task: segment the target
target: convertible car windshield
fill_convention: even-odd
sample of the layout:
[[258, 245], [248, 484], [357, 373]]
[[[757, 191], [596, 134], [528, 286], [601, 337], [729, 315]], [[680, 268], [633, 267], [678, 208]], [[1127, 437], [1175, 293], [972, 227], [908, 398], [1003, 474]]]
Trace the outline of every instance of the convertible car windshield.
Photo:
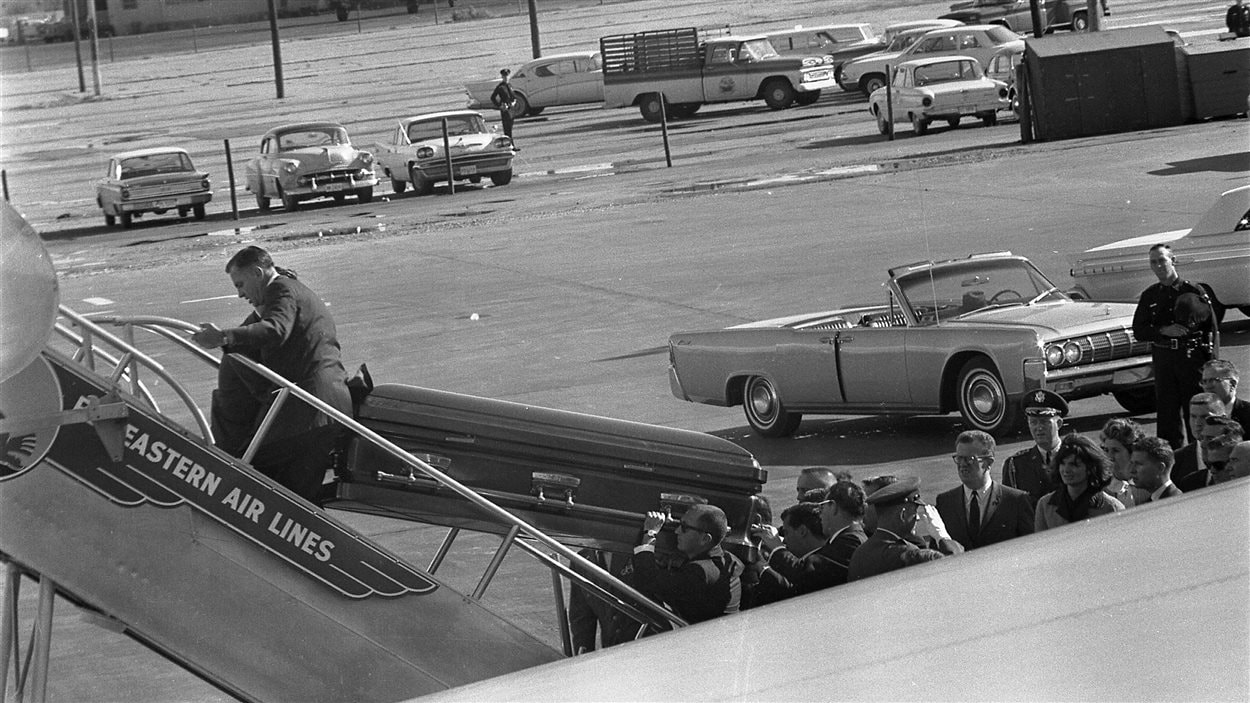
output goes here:
[[1034, 302], [1064, 300], [1067, 296], [1061, 292], [1039, 271], [1028, 262], [1018, 259], [961, 262], [957, 265], [928, 269], [899, 277], [898, 284], [920, 325], [931, 324], [988, 308], [1027, 304]]

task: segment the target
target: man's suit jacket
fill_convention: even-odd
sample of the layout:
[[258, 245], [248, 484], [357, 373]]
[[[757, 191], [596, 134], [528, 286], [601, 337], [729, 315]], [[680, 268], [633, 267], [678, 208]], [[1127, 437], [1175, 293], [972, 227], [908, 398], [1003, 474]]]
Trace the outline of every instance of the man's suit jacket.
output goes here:
[[[1174, 483], [1167, 486], [1163, 493], [1155, 500], [1160, 500], [1180, 496], [1184, 493], [1181, 489], [1179, 489]], [[1148, 496], [1145, 502], [1154, 502]]]
[[1250, 433], [1250, 401], [1243, 399], [1235, 398], [1232, 407], [1228, 409], [1228, 416], [1242, 425], [1244, 431]]
[[1198, 446], [1196, 442], [1185, 445], [1174, 453], [1174, 464], [1171, 473], [1171, 477], [1173, 481], [1177, 481], [1197, 471], [1198, 467], [1197, 450]]
[[952, 538], [969, 550], [1032, 533], [1034, 529], [1034, 509], [1028, 494], [1023, 491], [992, 482], [988, 493], [987, 504], [982, 510], [983, 516], [979, 533], [975, 539], [971, 538], [968, 531], [968, 515], [965, 509], [962, 484], [937, 496], [936, 507]]

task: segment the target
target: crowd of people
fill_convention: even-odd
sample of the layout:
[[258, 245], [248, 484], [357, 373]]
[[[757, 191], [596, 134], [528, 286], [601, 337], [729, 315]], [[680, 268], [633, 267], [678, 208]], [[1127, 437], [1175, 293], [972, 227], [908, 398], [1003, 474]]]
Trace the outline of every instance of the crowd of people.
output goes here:
[[[666, 523], [664, 513], [649, 513], [643, 525], [643, 537], [632, 558], [621, 557], [609, 570], [690, 623], [699, 622], [925, 562], [945, 558], [1021, 536], [1128, 509], [1250, 475], [1250, 443], [1244, 440], [1244, 418], [1250, 404], [1235, 397], [1240, 374], [1232, 362], [1215, 358], [1201, 365], [1202, 392], [1190, 397], [1187, 429], [1197, 440], [1175, 451], [1170, 440], [1148, 434], [1141, 425], [1124, 416], [1108, 419], [1096, 439], [1061, 429], [1069, 408], [1061, 396], [1046, 390], [1031, 393], [1022, 401], [1034, 444], [1004, 460], [999, 481], [994, 478], [997, 443], [992, 435], [973, 429], [957, 435], [952, 460], [961, 485], [939, 494], [933, 506], [921, 499], [921, 481], [913, 477], [876, 476], [857, 482], [849, 474], [824, 467], [805, 467], [796, 479], [796, 502], [782, 511], [777, 527], [766, 508], [751, 529], [752, 557], [742, 561], [721, 544], [730, 530], [723, 510], [711, 505], [692, 506], [677, 523], [677, 557], [664, 567], [655, 562], [655, 539]], [[575, 649], [582, 652], [632, 639], [640, 632], [637, 624], [622, 627], [622, 618], [575, 588], [569, 611]]]

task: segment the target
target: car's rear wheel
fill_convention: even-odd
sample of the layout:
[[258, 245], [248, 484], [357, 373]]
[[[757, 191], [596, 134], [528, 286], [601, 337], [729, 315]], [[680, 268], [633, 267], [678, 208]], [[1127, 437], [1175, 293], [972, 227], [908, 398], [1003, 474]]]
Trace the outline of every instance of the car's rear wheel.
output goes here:
[[1071, 27], [1073, 32], [1084, 32], [1088, 30], [1088, 20], [1087, 13], [1082, 11], [1073, 14]]
[[373, 196], [373, 186], [362, 188], [355, 190], [355, 195], [358, 202], [362, 204], [371, 203]]
[[756, 433], [766, 437], [783, 437], [791, 435], [801, 423], [802, 415], [786, 411], [771, 380], [761, 376], [754, 376], [747, 379], [744, 388], [743, 401], [744, 413], [748, 423]]
[[663, 113], [665, 110], [665, 106], [659, 93], [649, 93], [641, 97], [638, 104], [640, 113], [644, 120], [651, 123], [659, 123], [663, 118]]
[[911, 116], [911, 120], [915, 134], [919, 135], [923, 135], [927, 133], [929, 124], [929, 120], [923, 116], [913, 113]]
[[508, 170], [491, 174], [490, 179], [495, 186], [500, 186], [507, 185], [511, 182], [513, 175], [512, 169], [508, 169]]
[[1121, 406], [1132, 415], [1141, 415], [1151, 413], [1156, 410], [1156, 401], [1153, 387], [1145, 387], [1119, 391], [1115, 391], [1111, 394]]
[[195, 220], [201, 220], [205, 219], [206, 215], [206, 210], [204, 204], [197, 204], [192, 207]]
[[819, 90], [814, 91], [800, 92], [795, 95], [795, 103], [801, 106], [806, 106], [816, 103], [819, 99], [821, 94]]
[[860, 86], [865, 95], [871, 96], [872, 93], [886, 85], [885, 75], [874, 73], [862, 77], [860, 81]]
[[671, 117], [683, 119], [688, 118], [697, 113], [701, 106], [701, 103], [677, 103], [668, 105], [668, 112]]
[[532, 113], [527, 99], [524, 94], [518, 93], [514, 93], [515, 100], [513, 105], [510, 110], [513, 118], [520, 118]]
[[771, 80], [765, 84], [763, 91], [764, 100], [768, 107], [775, 110], [787, 109], [794, 104], [796, 92], [788, 80], [779, 78]]
[[132, 214], [128, 212], [121, 212], [119, 215], [120, 222], [123, 229], [127, 229], [131, 227], [132, 221]]
[[993, 111], [988, 111], [981, 114], [980, 117], [985, 126], [990, 127], [997, 125], [997, 113]]
[[980, 357], [971, 360], [965, 364], [960, 373], [957, 388], [957, 400], [958, 408], [965, 421], [974, 429], [981, 430], [1000, 437], [1014, 431], [1019, 421], [1019, 409], [1010, 403], [1002, 380], [988, 359]]
[[434, 182], [426, 178], [414, 167], [410, 167], [409, 173], [410, 177], [410, 182], [415, 193], [421, 196], [428, 195], [433, 192]]
[[112, 227], [116, 224], [116, 219], [114, 215], [105, 212], [104, 216], [105, 222], [107, 227]]

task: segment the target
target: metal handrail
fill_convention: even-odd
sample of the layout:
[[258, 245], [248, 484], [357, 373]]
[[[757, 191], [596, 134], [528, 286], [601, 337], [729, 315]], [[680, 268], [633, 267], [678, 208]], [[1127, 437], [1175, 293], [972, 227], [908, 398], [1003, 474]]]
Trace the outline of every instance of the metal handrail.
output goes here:
[[[284, 399], [292, 395], [409, 466], [420, 471], [479, 508], [495, 519], [511, 526], [505, 543], [514, 542], [549, 568], [584, 587], [593, 595], [621, 610], [634, 620], [656, 626], [685, 627], [685, 621], [597, 565], [520, 518], [486, 499], [477, 492], [403, 449], [259, 363], [242, 355], [230, 354], [232, 358], [277, 386]], [[220, 366], [220, 361], [171, 329], [184, 333], [199, 330], [198, 326], [177, 319], [155, 316], [118, 317], [112, 316], [86, 317], [61, 305], [61, 313], [84, 329], [85, 333], [80, 339], [87, 357], [97, 353], [91, 341], [93, 335], [115, 347], [131, 354], [131, 361], [147, 367], [170, 386], [192, 413], [206, 441], [212, 443], [211, 429], [191, 395], [155, 360], [135, 349], [133, 345], [106, 331], [99, 325], [109, 324], [126, 328], [129, 335], [137, 327], [161, 336], [192, 352], [194, 356], [214, 367]], [[569, 561], [568, 565], [524, 542], [521, 538], [537, 542]], [[478, 593], [484, 592], [492, 574], [487, 571], [477, 589]], [[251, 445], [258, 446], [267, 427], [261, 427]]]

